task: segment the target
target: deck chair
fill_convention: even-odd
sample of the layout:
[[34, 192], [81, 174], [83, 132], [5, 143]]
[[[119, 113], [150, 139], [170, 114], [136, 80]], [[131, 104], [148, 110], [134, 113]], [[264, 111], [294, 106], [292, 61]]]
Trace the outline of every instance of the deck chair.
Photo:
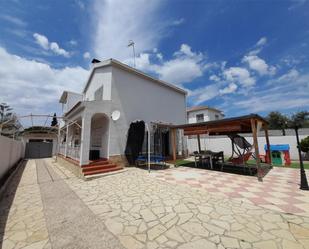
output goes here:
[[231, 139], [232, 145], [232, 156], [227, 160], [230, 162], [235, 165], [242, 165], [245, 167], [246, 162], [249, 160], [253, 153], [252, 152], [253, 146], [243, 137], [237, 134], [231, 134], [227, 136]]

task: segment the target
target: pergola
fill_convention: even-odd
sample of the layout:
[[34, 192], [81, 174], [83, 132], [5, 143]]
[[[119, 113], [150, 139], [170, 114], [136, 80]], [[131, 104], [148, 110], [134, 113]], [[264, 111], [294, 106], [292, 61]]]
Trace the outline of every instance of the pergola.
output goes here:
[[[258, 141], [258, 133], [260, 129], [264, 130], [268, 152], [270, 151], [270, 146], [268, 132], [268, 123], [265, 119], [260, 116], [256, 114], [252, 114], [248, 115], [235, 117], [212, 121], [179, 125], [170, 126], [172, 138], [172, 152], [173, 160], [176, 160], [176, 130], [183, 130], [184, 136], [195, 135], [197, 136], [199, 152], [200, 150], [201, 152], [200, 135], [204, 134], [208, 134], [209, 136], [216, 135], [226, 135], [246, 133], [252, 133], [254, 150], [255, 154], [258, 173], [258, 177], [260, 180], [260, 174], [261, 166]], [[267, 153], [266, 158], [267, 162], [271, 162], [270, 154], [271, 153]]]

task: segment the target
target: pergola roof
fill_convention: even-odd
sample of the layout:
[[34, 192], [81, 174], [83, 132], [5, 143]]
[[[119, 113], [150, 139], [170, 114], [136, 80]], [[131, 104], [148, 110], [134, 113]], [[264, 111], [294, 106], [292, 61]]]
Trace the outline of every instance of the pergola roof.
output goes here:
[[233, 133], [252, 133], [252, 121], [257, 121], [261, 122], [263, 128], [269, 124], [265, 119], [260, 116], [256, 114], [250, 114], [250, 115], [228, 118], [212, 121], [196, 123], [177, 125], [171, 126], [172, 129], [180, 129], [184, 130], [184, 135], [197, 135], [201, 134], [218, 135], [227, 135]]

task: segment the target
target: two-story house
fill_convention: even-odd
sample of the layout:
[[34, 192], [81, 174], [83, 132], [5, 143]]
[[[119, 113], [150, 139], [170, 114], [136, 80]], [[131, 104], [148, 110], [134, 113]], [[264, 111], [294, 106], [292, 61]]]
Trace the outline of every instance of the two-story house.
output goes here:
[[[110, 59], [105, 61], [93, 63], [90, 74], [82, 93], [75, 93], [67, 91], [63, 92], [59, 102], [63, 104], [64, 118], [64, 125], [61, 130], [62, 137], [59, 151], [65, 158], [69, 158], [82, 168], [87, 165], [91, 174], [104, 172], [104, 168], [97, 167], [91, 160], [94, 154], [103, 159], [114, 164], [125, 164], [124, 152], [127, 140], [127, 135], [131, 122], [138, 120], [142, 120], [146, 123], [158, 122], [172, 124], [182, 124], [186, 122], [186, 92], [178, 87], [150, 76], [142, 72], [113, 59]], [[79, 172], [85, 173], [85, 169], [78, 169]], [[112, 118], [113, 113], [115, 117]]]
[[222, 111], [218, 109], [206, 106], [195, 106], [187, 109], [187, 123], [196, 123], [209, 121], [218, 120], [224, 118], [224, 116], [223, 111]]

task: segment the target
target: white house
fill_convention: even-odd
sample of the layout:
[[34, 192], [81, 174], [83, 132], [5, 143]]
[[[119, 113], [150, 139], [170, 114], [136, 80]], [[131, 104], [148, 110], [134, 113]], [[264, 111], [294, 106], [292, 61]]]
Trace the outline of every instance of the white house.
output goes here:
[[224, 116], [223, 111], [222, 111], [218, 109], [206, 106], [195, 106], [187, 109], [187, 123], [194, 123], [210, 121], [216, 120], [224, 118]]
[[[108, 159], [112, 163], [124, 164], [124, 153], [127, 140], [127, 135], [130, 124], [137, 120], [142, 120], [149, 125], [156, 122], [172, 124], [182, 124], [186, 122], [186, 92], [183, 90], [173, 85], [154, 78], [142, 72], [113, 59], [110, 59], [102, 62], [93, 63], [91, 71], [82, 93], [75, 93], [67, 91], [63, 92], [59, 102], [63, 104], [64, 118], [65, 125], [62, 128], [62, 144], [60, 147], [60, 154], [66, 157], [71, 157], [79, 166], [91, 164], [90, 159], [92, 153], [99, 154], [100, 158]], [[120, 113], [120, 118], [116, 120], [111, 119], [112, 113]]]

